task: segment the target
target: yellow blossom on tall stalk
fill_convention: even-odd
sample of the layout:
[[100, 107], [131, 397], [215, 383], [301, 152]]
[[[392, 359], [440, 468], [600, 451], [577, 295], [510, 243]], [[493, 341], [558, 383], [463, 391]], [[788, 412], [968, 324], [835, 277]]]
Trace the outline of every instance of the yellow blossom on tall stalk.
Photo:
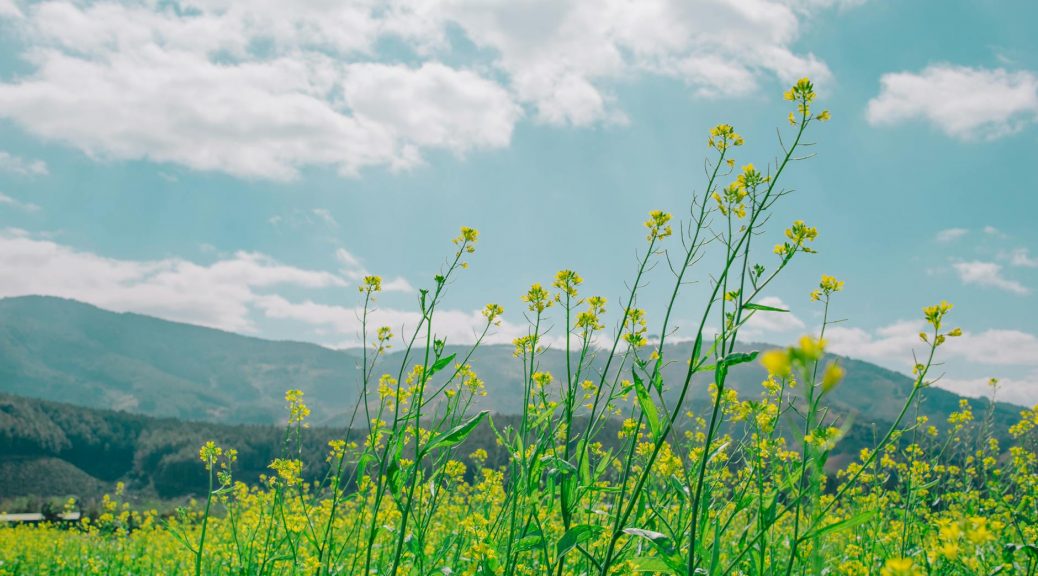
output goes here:
[[491, 303], [492, 304], [487, 304], [481, 313], [488, 323], [498, 326], [501, 324], [501, 317], [504, 313], [504, 309], [500, 305]]
[[309, 425], [303, 421], [312, 413], [303, 401], [303, 391], [295, 389], [286, 391], [285, 398], [289, 408], [289, 425], [302, 424], [305, 428]]
[[561, 270], [556, 275], [553, 286], [561, 291], [556, 297], [558, 301], [563, 293], [572, 298], [577, 298], [577, 287], [583, 283], [581, 276], [572, 270]]
[[527, 303], [528, 309], [532, 312], [540, 313], [552, 306], [553, 302], [547, 290], [543, 288], [540, 283], [535, 283], [530, 288], [527, 293], [521, 297], [522, 301]]
[[708, 144], [711, 148], [714, 148], [721, 152], [725, 152], [729, 147], [736, 146], [740, 146], [744, 144], [743, 138], [735, 132], [733, 127], [728, 124], [719, 124], [711, 129]]
[[650, 242], [668, 237], [672, 234], [672, 229], [669, 223], [671, 219], [671, 215], [659, 210], [650, 211], [650, 218], [645, 222], [645, 226], [650, 230], [647, 238]]
[[844, 282], [838, 280], [832, 276], [823, 274], [819, 283], [819, 288], [811, 293], [811, 300], [816, 301], [820, 301], [824, 295], [827, 297], [836, 292], [843, 290], [844, 286]]

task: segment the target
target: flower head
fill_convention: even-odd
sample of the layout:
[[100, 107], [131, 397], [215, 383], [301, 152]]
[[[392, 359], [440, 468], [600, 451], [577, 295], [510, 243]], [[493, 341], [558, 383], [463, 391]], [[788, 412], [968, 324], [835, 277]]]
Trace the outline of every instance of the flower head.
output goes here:
[[645, 222], [645, 226], [650, 230], [646, 240], [652, 241], [668, 237], [672, 234], [672, 229], [669, 223], [671, 219], [671, 215], [659, 210], [650, 211], [650, 218]]

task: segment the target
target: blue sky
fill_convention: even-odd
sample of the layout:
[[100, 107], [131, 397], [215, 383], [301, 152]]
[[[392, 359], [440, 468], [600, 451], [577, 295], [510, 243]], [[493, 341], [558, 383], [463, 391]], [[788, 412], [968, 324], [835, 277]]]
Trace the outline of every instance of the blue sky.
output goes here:
[[[1005, 399], [1038, 403], [1038, 233], [1032, 225], [1038, 202], [1038, 47], [1038, 4], [1028, 1], [785, 0], [448, 2], [232, 3], [219, 0], [156, 2], [0, 2], [0, 296], [45, 293], [261, 336], [341, 346], [356, 342], [356, 280], [365, 273], [380, 273], [392, 290], [381, 298], [381, 320], [396, 325], [413, 321], [415, 293], [438, 269], [460, 225], [476, 226], [483, 234], [471, 268], [451, 290], [439, 329], [457, 343], [469, 337], [480, 306], [494, 300], [510, 311], [498, 337], [505, 341], [523, 329], [518, 298], [531, 282], [549, 282], [556, 269], [572, 268], [584, 275], [587, 291], [618, 301], [643, 241], [642, 221], [652, 208], [682, 213], [693, 191], [702, 191], [706, 133], [716, 122], [731, 122], [748, 140], [736, 159], [763, 165], [775, 155], [775, 128], [785, 124], [784, 87], [804, 74], [813, 77], [834, 120], [813, 130], [819, 156], [794, 166], [786, 185], [797, 190], [778, 206], [776, 226], [801, 217], [820, 229], [819, 254], [800, 259], [767, 296], [791, 308], [788, 318], [761, 320], [748, 335], [779, 344], [818, 327], [818, 308], [806, 298], [822, 272], [847, 281], [835, 312], [848, 320], [830, 334], [832, 349], [899, 369], [910, 365], [920, 307], [946, 297], [967, 335], [945, 352], [946, 387], [982, 394], [987, 376], [1003, 377]], [[678, 321], [687, 323], [695, 312], [694, 287]], [[661, 290], [668, 279], [660, 272], [651, 282]], [[659, 316], [649, 297], [641, 304]]]

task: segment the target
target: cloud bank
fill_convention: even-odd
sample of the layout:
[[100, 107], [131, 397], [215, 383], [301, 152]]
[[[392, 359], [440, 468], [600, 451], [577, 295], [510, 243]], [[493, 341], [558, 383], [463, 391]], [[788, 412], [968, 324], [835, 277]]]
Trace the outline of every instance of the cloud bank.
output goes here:
[[777, 79], [785, 84], [806, 73], [824, 82], [831, 74], [822, 60], [793, 50], [804, 19], [817, 10], [856, 2], [753, 0], [534, 0], [518, 3], [507, 0], [369, 0], [288, 2], [207, 0], [74, 2], [62, 0], [33, 3], [5, 0], [0, 7], [0, 24], [18, 36], [29, 72], [0, 83], [0, 115], [40, 138], [67, 144], [97, 159], [146, 160], [248, 178], [288, 180], [304, 169], [328, 167], [350, 176], [372, 165], [402, 170], [421, 164], [427, 151], [444, 150], [458, 155], [508, 146], [517, 123], [524, 117], [551, 125], [582, 126], [627, 121], [612, 93], [613, 87], [644, 74], [677, 79], [701, 96], [741, 96], [755, 92], [761, 82]]

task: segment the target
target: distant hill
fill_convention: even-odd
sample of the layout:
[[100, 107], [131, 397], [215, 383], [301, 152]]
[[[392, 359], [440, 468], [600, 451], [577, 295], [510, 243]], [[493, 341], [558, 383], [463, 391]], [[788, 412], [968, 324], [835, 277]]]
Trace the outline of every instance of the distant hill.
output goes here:
[[[198, 457], [199, 446], [212, 439], [224, 447], [239, 450], [234, 477], [254, 484], [261, 474], [270, 473], [268, 466], [272, 459], [285, 455], [284, 428], [271, 425], [233, 425], [184, 421], [171, 418], [155, 418], [118, 411], [94, 409], [0, 393], [0, 510], [13, 511], [12, 506], [36, 513], [40, 499], [77, 497], [89, 507], [94, 506], [103, 493], [112, 491], [116, 482], [124, 482], [135, 499], [166, 501], [204, 492], [207, 482], [204, 469]], [[327, 472], [326, 458], [329, 440], [343, 438], [347, 431], [340, 428], [317, 427], [306, 430], [302, 438], [302, 459], [305, 463], [303, 476], [314, 481]], [[470, 436], [458, 452], [467, 455], [477, 448], [486, 449], [490, 466], [502, 465], [508, 457], [488, 426], [483, 425]], [[517, 417], [496, 417], [495, 422], [503, 427], [511, 424]], [[288, 448], [288, 455], [295, 457], [294, 445]], [[349, 439], [357, 439], [360, 433], [354, 432]]]
[[[145, 415], [225, 423], [274, 424], [284, 419], [283, 392], [290, 388], [301, 388], [314, 412], [314, 423], [342, 426], [359, 393], [359, 353], [355, 350], [334, 350], [307, 343], [270, 341], [131, 313], [115, 313], [72, 300], [33, 296], [0, 299], [0, 391], [96, 408], [112, 408]], [[866, 362], [843, 358], [847, 377], [831, 396], [830, 405], [836, 413], [853, 415], [859, 424], [893, 420], [912, 386], [909, 377]], [[488, 393], [478, 407], [506, 414], [518, 413], [522, 404], [522, 370], [509, 345], [490, 345], [477, 350], [471, 363], [487, 384]], [[744, 395], [758, 395], [765, 372], [758, 364], [738, 365], [729, 380]], [[943, 389], [927, 390], [921, 413], [941, 418], [955, 408], [960, 397]], [[683, 378], [689, 346], [677, 345], [666, 348], [665, 382], [674, 387]], [[549, 349], [540, 359], [540, 369], [564, 375], [565, 353]], [[694, 405], [706, 400], [707, 374], [695, 379], [688, 401]], [[403, 352], [395, 348], [378, 369], [396, 374]], [[996, 408], [996, 419], [1005, 422], [1015, 419], [1018, 408], [1000, 403]], [[745, 345], [746, 349], [767, 349], [769, 344]], [[452, 347], [448, 352], [464, 353], [464, 348]]]
[[[133, 314], [117, 314], [78, 302], [46, 297], [0, 299], [0, 501], [16, 497], [65, 496], [95, 497], [118, 481], [127, 482], [136, 493], [166, 500], [197, 492], [205, 483], [197, 457], [198, 445], [211, 438], [240, 450], [240, 476], [250, 480], [267, 471], [269, 460], [280, 455], [285, 388], [304, 389], [316, 427], [307, 434], [304, 448], [311, 473], [320, 473], [328, 439], [339, 438], [358, 393], [358, 352], [333, 350], [310, 344], [270, 341]], [[848, 376], [827, 400], [831, 414], [852, 419], [852, 427], [834, 455], [834, 463], [844, 462], [893, 422], [912, 386], [908, 377], [865, 362], [842, 358]], [[522, 369], [508, 345], [483, 346], [473, 357], [474, 368], [486, 382], [488, 393], [477, 406], [503, 415], [519, 413], [522, 401]], [[930, 416], [939, 426], [961, 398], [942, 389], [926, 390], [918, 413]], [[730, 383], [744, 397], [759, 395], [765, 372], [754, 362], [734, 368]], [[675, 345], [666, 348], [664, 380], [674, 387], [684, 374], [687, 345]], [[468, 442], [464, 454], [479, 446], [488, 450], [491, 464], [506, 460], [487, 426], [481, 426]], [[539, 368], [561, 377], [565, 372], [565, 353], [551, 349], [541, 356]], [[695, 379], [687, 407], [699, 413], [706, 410], [708, 378]], [[997, 403], [992, 414], [996, 430], [1003, 431], [1018, 418], [1018, 407]], [[385, 360], [382, 369], [396, 374], [403, 354], [398, 349]], [[986, 400], [970, 400], [978, 415], [989, 408]], [[495, 416], [501, 426], [515, 418]], [[592, 372], [601, 369], [601, 358], [593, 362]], [[463, 354], [466, 349], [454, 346], [447, 351]], [[744, 348], [766, 349], [769, 345], [748, 345]], [[676, 390], [666, 393], [672, 403]]]

